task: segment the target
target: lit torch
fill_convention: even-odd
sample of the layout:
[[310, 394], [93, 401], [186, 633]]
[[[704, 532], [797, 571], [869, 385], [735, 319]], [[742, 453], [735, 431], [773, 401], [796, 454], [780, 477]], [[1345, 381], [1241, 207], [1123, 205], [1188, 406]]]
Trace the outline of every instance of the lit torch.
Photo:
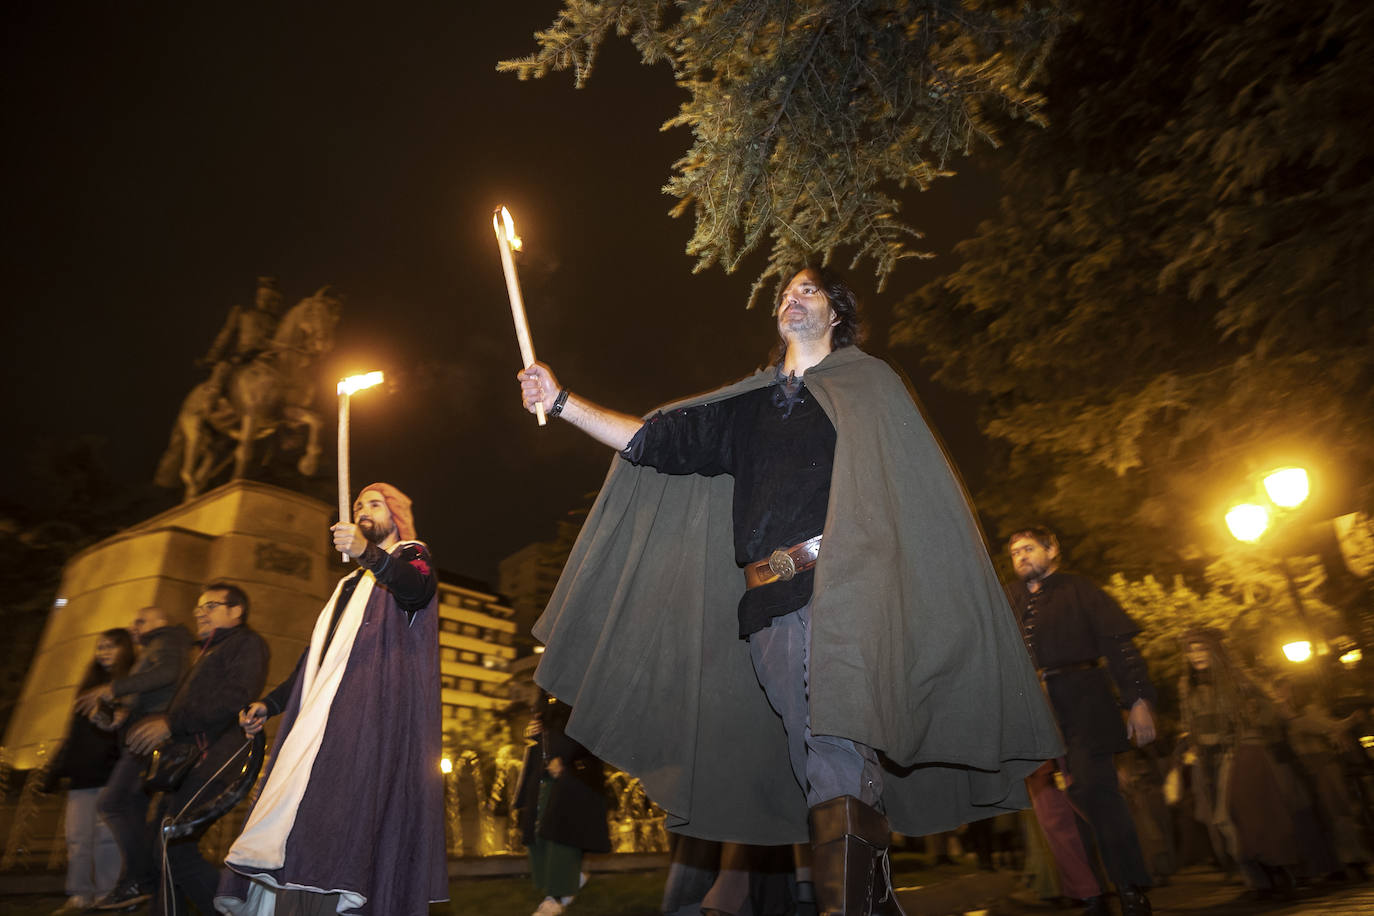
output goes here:
[[[493, 226], [496, 234], [518, 342], [524, 366], [528, 369], [536, 360], [512, 252], [521, 248], [521, 239], [516, 235], [512, 217], [503, 205], [495, 210], [493, 216]], [[537, 420], [540, 426], [547, 424], [541, 401], [535, 405]]]
[[[348, 377], [340, 380], [337, 385], [339, 400], [338, 433], [338, 502], [340, 523], [351, 522], [350, 455], [349, 443], [350, 431], [350, 400], [353, 393], [381, 384], [384, 375], [380, 370], [367, 373]], [[346, 563], [348, 558], [344, 552], [343, 558]]]

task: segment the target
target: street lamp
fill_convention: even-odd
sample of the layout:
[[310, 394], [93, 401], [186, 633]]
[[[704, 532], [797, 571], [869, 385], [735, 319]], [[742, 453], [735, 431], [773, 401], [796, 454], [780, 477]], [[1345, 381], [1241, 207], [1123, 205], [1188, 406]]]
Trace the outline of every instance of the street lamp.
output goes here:
[[[372, 371], [340, 379], [337, 384], [337, 394], [339, 399], [338, 440], [338, 458], [337, 463], [339, 522], [346, 523], [353, 518], [349, 508], [352, 497], [350, 490], [350, 402], [353, 394], [380, 384], [385, 380], [382, 371]], [[347, 563], [347, 553], [342, 553], [343, 558]]]
[[[1247, 503], [1236, 505], [1227, 512], [1225, 518], [1229, 530], [1237, 540], [1247, 543], [1257, 543], [1270, 528], [1273, 521], [1296, 509], [1306, 501], [1310, 492], [1308, 472], [1302, 467], [1281, 467], [1266, 473], [1261, 479], [1263, 491], [1270, 505]], [[1282, 646], [1283, 653], [1290, 662], [1301, 663], [1308, 661], [1312, 656], [1314, 648], [1313, 631], [1308, 619], [1306, 608], [1285, 555], [1278, 550], [1277, 566], [1284, 578], [1287, 589], [1306, 638], [1290, 642]]]
[[1299, 663], [1306, 662], [1311, 658], [1312, 652], [1312, 645], [1310, 641], [1304, 640], [1300, 640], [1283, 645], [1282, 650], [1285, 656], [1290, 662]]
[[1276, 506], [1287, 509], [1293, 509], [1305, 502], [1309, 494], [1309, 486], [1307, 470], [1299, 467], [1288, 467], [1274, 470], [1263, 478], [1263, 484], [1270, 501]]
[[1255, 543], [1269, 527], [1269, 511], [1262, 506], [1248, 503], [1234, 506], [1226, 513], [1225, 520], [1230, 531], [1237, 540], [1248, 543]]

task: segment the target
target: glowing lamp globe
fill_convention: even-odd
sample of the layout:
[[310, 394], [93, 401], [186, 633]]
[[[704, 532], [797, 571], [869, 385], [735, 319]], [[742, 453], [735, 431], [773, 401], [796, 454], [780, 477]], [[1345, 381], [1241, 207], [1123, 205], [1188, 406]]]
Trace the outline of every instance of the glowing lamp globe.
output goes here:
[[1269, 513], [1264, 507], [1253, 504], [1240, 504], [1227, 511], [1225, 518], [1229, 530], [1236, 539], [1245, 542], [1254, 542], [1262, 536], [1269, 526]]
[[1282, 648], [1283, 653], [1288, 660], [1295, 663], [1299, 663], [1307, 661], [1312, 656], [1312, 646], [1310, 642], [1304, 640], [1285, 644]]
[[1263, 484], [1270, 500], [1276, 505], [1283, 508], [1295, 508], [1306, 500], [1309, 494], [1309, 486], [1308, 475], [1305, 469], [1297, 467], [1276, 469], [1264, 477]]

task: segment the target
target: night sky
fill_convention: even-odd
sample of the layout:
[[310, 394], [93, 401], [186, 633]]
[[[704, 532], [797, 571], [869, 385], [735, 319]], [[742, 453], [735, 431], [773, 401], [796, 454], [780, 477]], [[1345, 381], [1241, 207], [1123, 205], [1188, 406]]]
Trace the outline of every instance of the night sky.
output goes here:
[[[414, 497], [418, 530], [443, 568], [494, 583], [498, 561], [524, 544], [553, 536], [553, 522], [600, 486], [609, 451], [557, 422], [542, 431], [520, 407], [514, 376], [520, 365], [490, 219], [493, 206], [507, 204], [527, 245], [520, 267], [536, 350], [571, 390], [630, 413], [740, 377], [762, 361], [774, 336], [767, 314], [743, 309], [759, 261], [728, 277], [717, 268], [696, 276], [683, 249], [693, 225], [666, 215], [674, 201], [659, 190], [690, 142], [688, 131], [658, 132], [682, 99], [666, 67], [644, 68], [623, 39], [607, 44], [588, 88], [574, 91], [569, 73], [525, 83], [495, 72], [496, 61], [534, 51], [533, 32], [552, 22], [557, 2], [387, 5], [351, 3], [122, 4], [49, 2], [6, 3], [4, 44], [5, 366], [10, 436], [1, 458], [6, 502], [31, 500], [30, 455], [36, 440], [99, 436], [110, 471], [129, 488], [151, 479], [181, 400], [208, 372], [196, 366], [234, 303], [250, 305], [257, 275], [276, 275], [289, 305], [329, 283], [345, 298], [335, 354], [320, 367], [327, 452], [334, 448], [334, 379], [378, 367], [399, 379], [394, 391], [359, 394], [353, 405], [353, 482], [388, 479]], [[910, 200], [908, 212], [939, 259], [905, 263], [878, 297], [867, 264], [850, 273], [870, 321], [869, 348], [910, 373], [962, 471], [977, 483], [983, 446], [972, 427], [972, 404], [926, 383], [917, 352], [886, 347], [890, 305], [952, 265], [948, 253], [995, 205], [993, 183], [955, 162], [964, 174]]]

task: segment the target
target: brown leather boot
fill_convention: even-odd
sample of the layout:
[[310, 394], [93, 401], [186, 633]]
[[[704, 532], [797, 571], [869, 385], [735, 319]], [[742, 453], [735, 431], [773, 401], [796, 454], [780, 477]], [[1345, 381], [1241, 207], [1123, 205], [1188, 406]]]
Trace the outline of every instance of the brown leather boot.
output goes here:
[[887, 819], [882, 813], [851, 796], [841, 796], [811, 808], [810, 817], [813, 853], [812, 874], [820, 916], [905, 916], [891, 886], [887, 855], [890, 839], [890, 830]]

